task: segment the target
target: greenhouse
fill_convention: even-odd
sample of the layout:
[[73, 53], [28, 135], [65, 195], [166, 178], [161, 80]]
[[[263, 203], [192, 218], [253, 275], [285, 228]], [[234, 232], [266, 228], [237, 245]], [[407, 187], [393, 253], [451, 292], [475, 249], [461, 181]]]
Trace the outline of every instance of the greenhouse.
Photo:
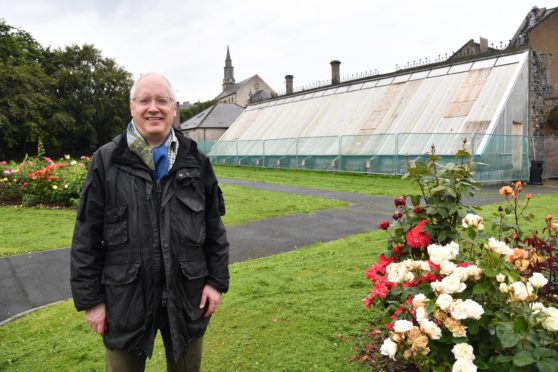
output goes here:
[[529, 51], [524, 51], [459, 63], [440, 65], [352, 81], [280, 97], [247, 107], [209, 152], [212, 161], [219, 164], [357, 172], [380, 174], [403, 174], [408, 164], [422, 158], [435, 146], [436, 152], [446, 161], [451, 161], [456, 152], [465, 145], [479, 164], [476, 177], [480, 181], [498, 181], [527, 178], [529, 169], [528, 144]]

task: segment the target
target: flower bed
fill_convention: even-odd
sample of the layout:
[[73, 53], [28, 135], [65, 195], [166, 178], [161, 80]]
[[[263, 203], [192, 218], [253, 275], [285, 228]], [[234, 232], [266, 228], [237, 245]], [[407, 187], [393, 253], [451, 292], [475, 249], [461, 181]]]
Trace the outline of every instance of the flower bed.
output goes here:
[[54, 161], [48, 157], [27, 157], [20, 163], [0, 161], [0, 204], [35, 206], [63, 207], [76, 206], [79, 201], [79, 195], [80, 189], [85, 179], [90, 158], [84, 155], [78, 160], [72, 159], [68, 154], [61, 159]]
[[[472, 180], [474, 166], [465, 148], [456, 154], [458, 163], [439, 166], [436, 162], [437, 158], [434, 147], [429, 160], [410, 167], [405, 177], [417, 182], [421, 194], [397, 197], [392, 222], [384, 221], [378, 226], [389, 234], [387, 250], [365, 274], [373, 285], [370, 294], [362, 301], [371, 311], [373, 330], [369, 334], [369, 342], [359, 359], [367, 361], [375, 368], [396, 369], [402, 363], [422, 371], [475, 371], [481, 369], [495, 371], [524, 370], [558, 371], [558, 309], [554, 306], [557, 296], [557, 257], [558, 221], [548, 214], [540, 236], [537, 231], [528, 237], [519, 225], [522, 218], [533, 218], [525, 212], [532, 195], [521, 198], [522, 186], [520, 181], [501, 188], [500, 193], [507, 203], [494, 214], [492, 230], [496, 236], [486, 235], [484, 219], [475, 213], [475, 208], [462, 204], [463, 196], [472, 196], [478, 187]], [[387, 359], [376, 360], [379, 353]]]

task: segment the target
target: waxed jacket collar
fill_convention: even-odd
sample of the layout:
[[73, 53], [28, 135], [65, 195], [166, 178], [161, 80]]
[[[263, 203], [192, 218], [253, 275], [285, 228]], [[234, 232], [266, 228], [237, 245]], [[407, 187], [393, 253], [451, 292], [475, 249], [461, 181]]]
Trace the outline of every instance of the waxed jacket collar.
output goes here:
[[[178, 132], [175, 132], [176, 136], [179, 142], [177, 157], [170, 172], [183, 167], [200, 167], [200, 160], [192, 154], [196, 152], [197, 147], [196, 143], [186, 138]], [[132, 167], [149, 169], [138, 156], [131, 151], [128, 146], [125, 134], [121, 134], [114, 138], [113, 141], [117, 146], [112, 154], [111, 163], [128, 165]]]

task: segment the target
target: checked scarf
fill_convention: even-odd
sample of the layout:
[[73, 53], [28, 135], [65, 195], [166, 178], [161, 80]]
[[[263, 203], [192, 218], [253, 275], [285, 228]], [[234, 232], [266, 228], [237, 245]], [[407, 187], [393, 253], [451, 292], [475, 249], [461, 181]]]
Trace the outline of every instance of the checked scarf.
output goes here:
[[172, 128], [164, 143], [157, 147], [150, 147], [134, 125], [133, 120], [128, 124], [127, 131], [127, 142], [130, 150], [138, 156], [147, 166], [153, 173], [157, 181], [160, 182], [168, 173], [174, 163], [178, 149], [178, 141]]

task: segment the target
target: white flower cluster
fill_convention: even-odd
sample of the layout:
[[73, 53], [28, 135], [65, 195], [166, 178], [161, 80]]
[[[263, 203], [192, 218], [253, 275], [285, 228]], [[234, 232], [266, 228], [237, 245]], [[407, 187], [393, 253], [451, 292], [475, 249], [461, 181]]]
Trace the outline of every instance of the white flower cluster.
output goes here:
[[513, 250], [504, 242], [499, 241], [492, 237], [488, 239], [488, 249], [489, 249], [497, 253], [506, 257], [507, 260], [513, 253]]
[[514, 282], [508, 285], [505, 282], [505, 278], [503, 274], [498, 274], [497, 279], [500, 283], [499, 288], [500, 292], [505, 293], [505, 294], [509, 293], [512, 300], [517, 302], [520, 301], [533, 301], [536, 297], [535, 290], [545, 286], [549, 281], [540, 273], [536, 272], [530, 277], [526, 283], [519, 281]]
[[472, 319], [479, 320], [484, 312], [484, 310], [480, 304], [473, 300], [467, 299], [464, 301], [460, 299], [454, 300], [451, 295], [446, 293], [441, 293], [438, 297], [436, 301], [436, 305], [442, 310], [448, 312], [452, 318], [457, 320]]
[[452, 368], [452, 372], [472, 372], [477, 371], [477, 368], [473, 361], [475, 358], [474, 351], [472, 346], [466, 343], [459, 343], [452, 348], [452, 352], [456, 360]]
[[428, 246], [427, 250], [431, 261], [435, 264], [440, 265], [446, 261], [450, 261], [455, 259], [459, 253], [459, 245], [453, 241], [445, 246], [441, 246], [436, 244], [432, 244]]
[[415, 275], [412, 271], [430, 271], [430, 266], [427, 261], [416, 261], [409, 259], [401, 262], [396, 262], [389, 264], [386, 268], [387, 277], [389, 282], [396, 283], [410, 282], [415, 279]]
[[467, 214], [462, 220], [462, 226], [465, 228], [471, 227], [476, 230], [480, 231], [484, 230], [483, 219], [481, 216], [473, 214]]
[[558, 309], [551, 307], [545, 307], [541, 302], [535, 302], [530, 305], [531, 310], [532, 310], [534, 315], [542, 313], [542, 317], [538, 318], [543, 328], [550, 331], [554, 331], [554, 332], [558, 331]]

